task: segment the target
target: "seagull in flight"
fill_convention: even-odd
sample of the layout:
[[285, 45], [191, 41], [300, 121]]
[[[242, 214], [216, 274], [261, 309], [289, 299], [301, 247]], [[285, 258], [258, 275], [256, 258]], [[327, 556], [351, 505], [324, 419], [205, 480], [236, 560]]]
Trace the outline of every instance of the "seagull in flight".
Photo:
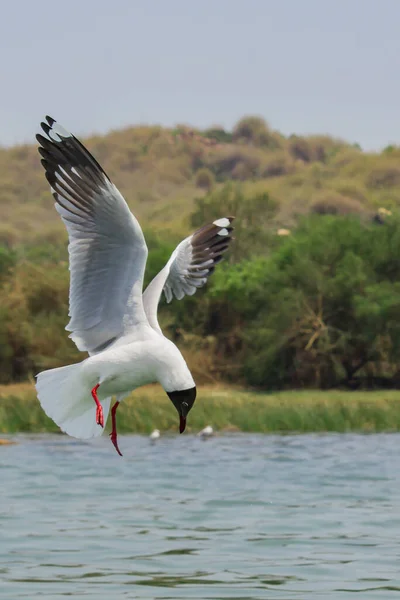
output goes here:
[[69, 312], [70, 320], [66, 328], [78, 349], [88, 353], [89, 357], [79, 363], [41, 372], [37, 375], [36, 388], [39, 401], [46, 414], [66, 433], [76, 438], [87, 439], [101, 435], [114, 397], [115, 401], [111, 409], [112, 425], [111, 440], [117, 452], [121, 455], [117, 438], [116, 412], [119, 405], [133, 390], [150, 383], [159, 382], [178, 412], [180, 434], [185, 430], [187, 416], [196, 399], [196, 386], [185, 360], [175, 344], [164, 336], [157, 320], [158, 304], [163, 291], [167, 301], [193, 294], [204, 285], [232, 241], [232, 217], [222, 217], [196, 231], [179, 244], [164, 267], [151, 282], [143, 293], [143, 280], [148, 251], [141, 227], [121, 194], [95, 159], [78, 139], [62, 127], [48, 115], [41, 125], [44, 134], [37, 134], [42, 164], [55, 201], [55, 207], [67, 229], [70, 273]]

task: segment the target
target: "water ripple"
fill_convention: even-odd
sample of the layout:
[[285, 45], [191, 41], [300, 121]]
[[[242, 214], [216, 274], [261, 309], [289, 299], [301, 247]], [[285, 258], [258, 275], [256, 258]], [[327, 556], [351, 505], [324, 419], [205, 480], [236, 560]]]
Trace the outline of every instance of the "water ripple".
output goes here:
[[400, 591], [400, 577], [398, 568], [400, 527], [400, 473], [396, 458], [400, 438], [399, 434], [275, 436], [233, 434], [214, 438], [209, 444], [200, 443], [195, 436], [166, 436], [152, 447], [144, 436], [125, 437], [126, 456], [120, 461], [106, 438], [82, 443], [63, 436], [18, 436], [18, 444], [0, 448], [0, 595], [8, 600], [44, 598], [51, 600], [68, 596], [101, 600], [116, 598], [164, 600], [208, 600], [309, 599], [352, 598], [356, 592], [367, 599], [385, 600]]

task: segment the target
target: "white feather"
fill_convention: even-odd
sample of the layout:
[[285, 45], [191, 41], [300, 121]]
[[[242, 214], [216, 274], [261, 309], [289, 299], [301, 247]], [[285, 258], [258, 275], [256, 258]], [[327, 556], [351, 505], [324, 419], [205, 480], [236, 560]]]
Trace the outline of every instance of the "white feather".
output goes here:
[[[100, 436], [104, 430], [96, 422], [96, 406], [91, 395], [91, 390], [84, 378], [82, 372], [82, 363], [58, 368], [42, 372], [37, 377], [36, 387], [40, 403], [45, 413], [66, 433], [71, 436], [84, 439]], [[101, 401], [105, 421], [106, 422], [112, 398], [108, 397]]]
[[228, 218], [224, 217], [225, 218], [221, 218], [213, 222], [214, 225], [218, 227], [225, 228], [229, 226], [230, 225], [230, 221]]
[[93, 200], [94, 210], [90, 215], [74, 207], [73, 215], [68, 209], [71, 205], [63, 195], [63, 203], [67, 209], [57, 203], [56, 208], [65, 224], [69, 235], [69, 248], [71, 279], [70, 286], [70, 321], [66, 329], [72, 332], [71, 337], [79, 349], [91, 352], [108, 341], [120, 335], [124, 329], [124, 316], [130, 298], [132, 310], [130, 326], [146, 320], [142, 303], [142, 284], [147, 254], [147, 248], [140, 225], [130, 211], [125, 201], [114, 185], [104, 179], [104, 186]]
[[[223, 217], [213, 222], [212, 226], [205, 226], [190, 236], [184, 239], [176, 248], [165, 266], [151, 282], [146, 289], [143, 295], [144, 309], [149, 323], [156, 331], [161, 332], [157, 317], [158, 304], [163, 290], [168, 304], [174, 297], [180, 300], [186, 295], [190, 296], [195, 294], [197, 289], [204, 285], [219, 255], [223, 250], [217, 236], [226, 237], [231, 233], [226, 227], [230, 226], [232, 218]], [[201, 261], [200, 256], [206, 260]]]

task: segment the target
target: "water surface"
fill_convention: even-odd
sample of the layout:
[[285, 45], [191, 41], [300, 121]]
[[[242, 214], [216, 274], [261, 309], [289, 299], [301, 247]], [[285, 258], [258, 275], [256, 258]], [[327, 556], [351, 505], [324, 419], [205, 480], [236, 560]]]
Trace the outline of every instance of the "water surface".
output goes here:
[[120, 445], [124, 458], [119, 457], [106, 437], [86, 444], [64, 436], [16, 436], [17, 445], [0, 446], [0, 597], [9, 600], [24, 598], [60, 599], [66, 597], [102, 600], [127, 599], [243, 600], [264, 599], [351, 599], [355, 597], [382, 600], [396, 597], [400, 592], [400, 435], [322, 435], [278, 436], [234, 434], [218, 436], [204, 442], [194, 436], [163, 436], [154, 446], [143, 436], [121, 436]]

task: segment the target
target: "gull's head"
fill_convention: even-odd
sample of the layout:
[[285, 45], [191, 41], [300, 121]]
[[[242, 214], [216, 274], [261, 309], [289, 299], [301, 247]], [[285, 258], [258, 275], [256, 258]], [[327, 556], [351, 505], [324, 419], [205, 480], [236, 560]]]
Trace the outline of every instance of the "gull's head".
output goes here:
[[186, 426], [186, 419], [189, 412], [193, 406], [196, 398], [196, 392], [197, 394], [196, 386], [190, 388], [182, 390], [170, 392], [167, 392], [167, 394], [174, 405], [179, 415], [180, 419], [180, 423], [179, 430], [181, 434], [184, 431]]
[[181, 434], [185, 429], [187, 416], [195, 401], [196, 397], [196, 385], [185, 361], [181, 353], [174, 343], [164, 337], [162, 345], [158, 341], [154, 349], [153, 354], [156, 369], [157, 379], [165, 391], [175, 407], [180, 417], [180, 424], [179, 429]]

